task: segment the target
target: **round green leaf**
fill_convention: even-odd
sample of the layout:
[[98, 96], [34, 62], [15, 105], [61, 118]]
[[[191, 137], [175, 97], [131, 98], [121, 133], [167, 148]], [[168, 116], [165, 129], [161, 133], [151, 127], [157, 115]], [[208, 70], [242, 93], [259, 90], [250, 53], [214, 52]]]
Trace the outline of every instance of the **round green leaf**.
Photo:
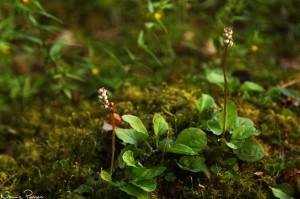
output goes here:
[[147, 130], [144, 125], [140, 119], [140, 118], [137, 117], [132, 115], [123, 115], [122, 118], [124, 121], [129, 123], [131, 127], [137, 131], [142, 133], [146, 135], [148, 138], [148, 134]]
[[139, 166], [138, 165], [134, 158], [134, 153], [130, 150], [129, 150], [125, 152], [124, 153], [122, 156], [123, 161], [129, 166], [135, 167]]
[[235, 125], [236, 127], [239, 126], [247, 126], [254, 127], [254, 124], [252, 120], [248, 118], [241, 117], [237, 117]]
[[153, 118], [153, 127], [157, 142], [158, 142], [159, 136], [166, 133], [168, 130], [168, 125], [164, 118], [159, 114], [155, 114]]
[[199, 98], [198, 103], [198, 109], [200, 113], [208, 109], [209, 108], [214, 107], [215, 105], [214, 99], [209, 95], [205, 94], [201, 94], [203, 95]]
[[253, 162], [262, 159], [264, 156], [264, 149], [263, 147], [258, 141], [250, 139], [246, 139], [244, 143], [242, 144], [240, 148], [236, 149], [233, 150], [233, 151], [239, 159], [240, 159], [247, 162]]
[[236, 139], [245, 139], [250, 137], [251, 136], [255, 135], [255, 136], [259, 135], [259, 133], [254, 127], [246, 126], [239, 126], [235, 128], [232, 134], [231, 140]]
[[192, 172], [204, 172], [208, 178], [210, 175], [209, 169], [207, 167], [205, 163], [205, 159], [203, 157], [193, 156], [182, 156], [177, 163], [180, 168], [184, 170], [188, 170]]
[[210, 131], [211, 131], [216, 135], [221, 135], [222, 133], [222, 128], [221, 128], [219, 123], [218, 121], [213, 119], [214, 120], [209, 120], [207, 123], [207, 125]]
[[137, 145], [146, 140], [147, 138], [145, 135], [133, 129], [129, 129], [115, 128], [116, 136], [124, 142], [128, 144], [133, 144]]
[[256, 83], [248, 81], [247, 81], [243, 83], [240, 88], [241, 91], [249, 91], [260, 92], [264, 92], [265, 90], [262, 86]]
[[175, 142], [175, 144], [182, 144], [187, 146], [194, 150], [196, 153], [204, 149], [206, 145], [207, 141], [206, 135], [201, 129], [195, 128], [186, 128], [188, 129], [184, 129], [178, 136]]
[[276, 198], [283, 199], [294, 199], [294, 197], [290, 195], [287, 194], [281, 190], [282, 189], [270, 187], [273, 193], [273, 194]]

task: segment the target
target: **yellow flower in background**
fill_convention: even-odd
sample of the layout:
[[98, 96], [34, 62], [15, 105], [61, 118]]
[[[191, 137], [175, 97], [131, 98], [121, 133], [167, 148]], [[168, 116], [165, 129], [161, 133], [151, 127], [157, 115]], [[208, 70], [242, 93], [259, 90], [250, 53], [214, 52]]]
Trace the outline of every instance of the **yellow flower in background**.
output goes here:
[[3, 46], [1, 49], [2, 53], [7, 54], [11, 53], [10, 52], [10, 47], [7, 45]]
[[30, 0], [23, 0], [23, 3], [28, 5], [29, 3], [30, 5]]
[[254, 52], [258, 51], [258, 46], [256, 45], [252, 45], [251, 47], [251, 51]]
[[161, 19], [162, 15], [161, 13], [157, 12], [154, 13], [154, 18], [158, 20]]
[[99, 69], [97, 68], [93, 68], [91, 72], [93, 75], [98, 75], [99, 73]]

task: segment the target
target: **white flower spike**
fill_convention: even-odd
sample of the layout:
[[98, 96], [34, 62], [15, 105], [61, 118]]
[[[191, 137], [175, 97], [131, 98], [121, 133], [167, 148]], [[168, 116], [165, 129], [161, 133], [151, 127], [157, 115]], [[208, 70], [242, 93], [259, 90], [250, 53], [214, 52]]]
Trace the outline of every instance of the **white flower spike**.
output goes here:
[[107, 110], [108, 107], [111, 111], [111, 112], [115, 113], [116, 111], [115, 106], [114, 108], [114, 103], [109, 101], [108, 98], [107, 94], [107, 90], [103, 87], [99, 89], [98, 92], [98, 97], [100, 102], [102, 102], [102, 103]]
[[233, 46], [233, 40], [232, 36], [233, 32], [230, 28], [225, 27], [224, 30], [223, 37], [224, 35], [224, 41], [225, 45], [229, 47], [229, 46]]

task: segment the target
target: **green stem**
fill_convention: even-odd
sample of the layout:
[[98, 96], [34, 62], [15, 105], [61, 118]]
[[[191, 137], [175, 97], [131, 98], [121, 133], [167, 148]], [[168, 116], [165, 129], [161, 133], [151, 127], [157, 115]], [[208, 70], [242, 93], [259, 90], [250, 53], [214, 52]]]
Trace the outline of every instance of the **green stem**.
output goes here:
[[112, 121], [112, 153], [111, 164], [110, 171], [110, 175], [112, 175], [114, 162], [115, 150], [115, 123], [114, 112], [111, 113]]
[[224, 111], [223, 128], [222, 137], [224, 138], [225, 136], [226, 126], [226, 122], [227, 106], [227, 86], [226, 69], [226, 65], [225, 67], [226, 60], [228, 49], [228, 45], [225, 45], [225, 49], [222, 60], [222, 66], [224, 78], [224, 103], [223, 107]]

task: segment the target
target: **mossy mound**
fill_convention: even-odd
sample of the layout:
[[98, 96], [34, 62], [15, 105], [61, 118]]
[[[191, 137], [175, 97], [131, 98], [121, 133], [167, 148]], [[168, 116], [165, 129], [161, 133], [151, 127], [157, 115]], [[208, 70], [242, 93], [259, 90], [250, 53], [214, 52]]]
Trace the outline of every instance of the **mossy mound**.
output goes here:
[[[72, 106], [58, 103], [54, 104], [46, 102], [27, 108], [22, 112], [20, 121], [13, 120], [5, 126], [4, 139], [10, 143], [1, 149], [8, 155], [0, 155], [0, 173], [1, 191], [8, 191], [15, 195], [21, 194], [26, 189], [31, 189], [38, 195], [53, 198], [130, 198], [127, 194], [105, 183], [99, 176], [100, 169], [109, 169], [111, 154], [111, 133], [102, 129], [103, 122], [108, 119], [109, 112], [93, 99], [91, 100], [83, 100]], [[268, 186], [274, 186], [279, 183], [278, 177], [288, 169], [300, 169], [299, 148], [299, 133], [296, 126], [297, 118], [296, 114], [283, 108], [277, 109], [275, 114], [272, 108], [277, 106], [261, 101], [245, 101], [232, 96], [238, 107], [239, 115], [251, 118], [262, 132], [261, 137], [266, 152], [265, 158], [254, 163], [248, 163], [238, 160], [230, 150], [219, 142], [216, 136], [207, 132], [208, 145], [202, 154], [211, 173], [209, 179], [202, 173], [195, 173], [182, 170], [177, 166], [178, 156], [171, 154], [164, 154], [153, 151], [146, 147], [142, 147], [143, 154], [140, 160], [142, 164], [148, 167], [160, 165], [163, 158], [167, 171], [161, 176], [156, 178], [158, 185], [157, 190], [149, 194], [149, 198], [272, 198], [272, 192]], [[175, 136], [187, 127], [197, 127], [198, 121], [197, 100], [202, 92], [192, 87], [186, 88], [164, 84], [159, 87], [153, 87], [143, 90], [136, 87], [131, 87], [120, 93], [114, 93], [113, 100], [120, 115], [129, 114], [135, 115], [140, 117], [150, 134], [150, 142], [154, 141], [152, 122], [153, 114], [158, 113], [163, 115], [169, 124], [171, 133]], [[113, 179], [122, 179], [123, 173], [116, 168]], [[281, 148], [285, 149], [285, 157], [283, 162], [278, 162], [278, 158], [281, 154]], [[118, 154], [124, 146], [118, 141], [116, 154]]]

